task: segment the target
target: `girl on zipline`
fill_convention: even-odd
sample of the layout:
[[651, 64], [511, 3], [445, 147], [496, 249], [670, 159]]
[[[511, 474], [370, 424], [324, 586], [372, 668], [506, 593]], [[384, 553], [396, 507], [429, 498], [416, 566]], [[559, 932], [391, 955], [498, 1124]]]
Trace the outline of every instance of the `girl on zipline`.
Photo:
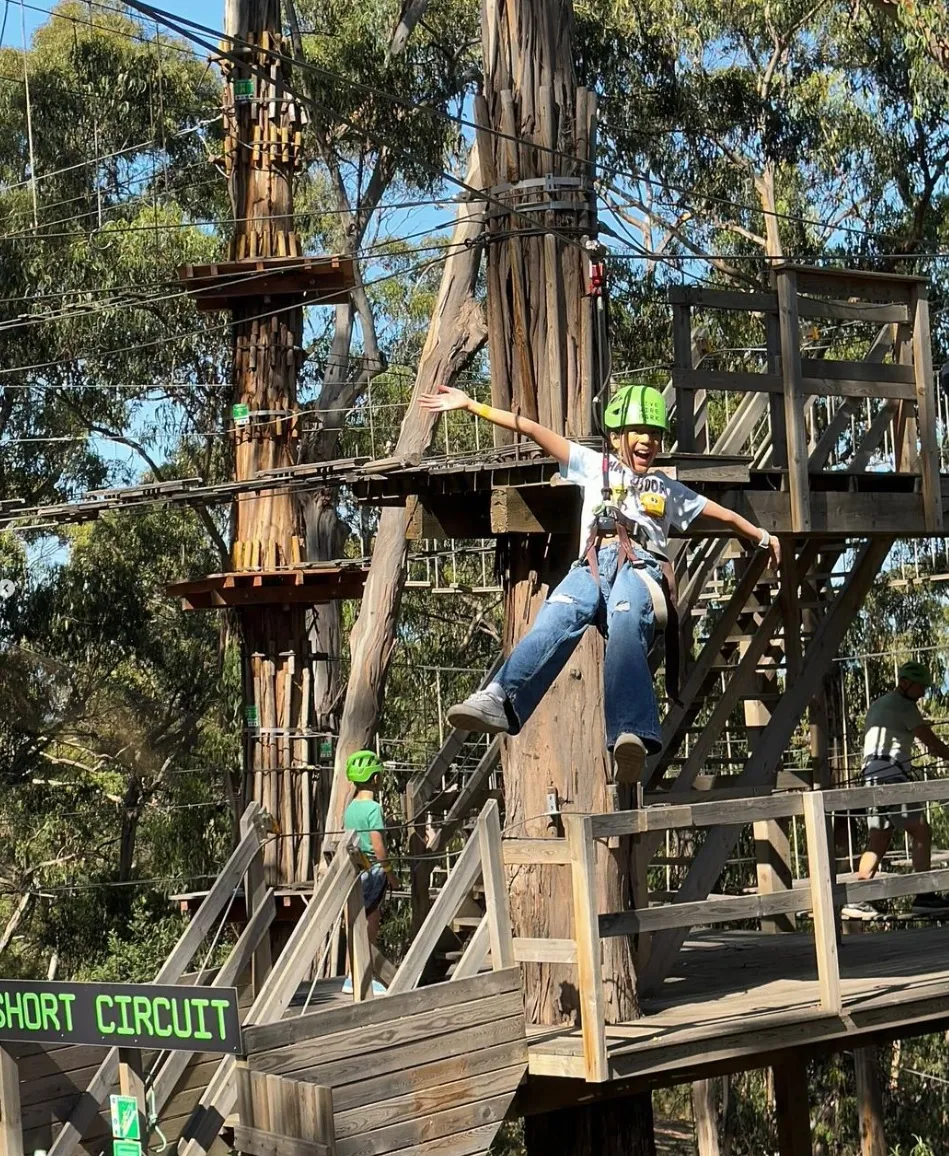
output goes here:
[[775, 567], [780, 563], [779, 539], [734, 512], [698, 494], [676, 480], [651, 469], [669, 424], [662, 392], [650, 386], [634, 385], [617, 390], [605, 412], [605, 424], [612, 452], [600, 452], [571, 441], [535, 421], [474, 401], [460, 389], [443, 386], [420, 400], [422, 407], [437, 413], [464, 409], [498, 426], [529, 437], [560, 464], [561, 478], [584, 488], [579, 557], [561, 583], [549, 595], [529, 632], [521, 639], [490, 684], [447, 711], [450, 725], [469, 732], [518, 734], [574, 650], [587, 627], [596, 624], [605, 634], [605, 710], [608, 748], [612, 751], [617, 782], [635, 783], [642, 778], [647, 755], [660, 750], [660, 729], [657, 702], [648, 660], [657, 622], [670, 598], [663, 571], [669, 569], [666, 552], [670, 527], [684, 532], [699, 515], [723, 525], [770, 555]]

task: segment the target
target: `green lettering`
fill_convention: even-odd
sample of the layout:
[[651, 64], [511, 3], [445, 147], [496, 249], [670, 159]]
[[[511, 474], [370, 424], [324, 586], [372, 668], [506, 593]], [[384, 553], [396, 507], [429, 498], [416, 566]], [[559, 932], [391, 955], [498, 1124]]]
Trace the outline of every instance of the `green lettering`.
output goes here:
[[59, 1005], [59, 999], [54, 993], [42, 993], [40, 996], [40, 1003], [43, 1016], [43, 1030], [48, 1031], [52, 1030], [61, 1031], [58, 1009]]
[[4, 994], [4, 1000], [6, 1015], [6, 1025], [10, 1028], [14, 1027], [13, 1019], [16, 1018], [18, 1022], [18, 1026], [22, 1028], [23, 1024], [23, 1014], [21, 993], [17, 992], [12, 1003], [9, 992]]
[[151, 1000], [144, 996], [134, 996], [133, 1001], [133, 1010], [135, 1025], [135, 1035], [140, 1036], [144, 1034], [151, 1036], [155, 1034], [152, 1023], [152, 1017]]
[[223, 1042], [226, 1038], [226, 1033], [225, 1010], [230, 1006], [227, 1000], [216, 999], [211, 1001], [211, 1007], [217, 1012], [218, 1022], [219, 1039]]
[[119, 1008], [121, 1019], [121, 1024], [118, 1028], [118, 1034], [125, 1035], [134, 1035], [135, 1031], [131, 1024], [129, 1016], [129, 1008], [132, 1001], [132, 997], [127, 995], [119, 995], [115, 997], [115, 1003]]
[[210, 1001], [203, 998], [195, 998], [191, 1001], [196, 1009], [199, 1023], [199, 1029], [194, 1032], [194, 1039], [212, 1039], [211, 1033], [206, 1030], [204, 1019], [204, 1008], [208, 1006]]
[[41, 1006], [38, 994], [33, 992], [28, 992], [23, 994], [23, 1017], [24, 1025], [28, 1030], [35, 1031], [39, 1030], [42, 1026], [42, 1019]]
[[63, 1005], [63, 1011], [67, 1032], [73, 1031], [72, 1008], [72, 1004], [76, 998], [75, 994], [63, 994], [59, 997]]
[[114, 1000], [109, 996], [105, 995], [101, 995], [96, 998], [95, 1005], [96, 1021], [98, 1030], [101, 1034], [108, 1035], [112, 1034], [117, 1030], [114, 1022], [107, 1024], [103, 1018], [103, 1012], [106, 1007], [114, 1008]]
[[[191, 1013], [190, 1004], [187, 999], [181, 1000], [176, 998], [171, 1001], [172, 1007], [173, 1032], [176, 1038], [181, 1039], [190, 1039], [192, 1034]], [[183, 1028], [179, 1020], [179, 1011], [180, 1007], [186, 1014], [186, 1024]]]
[[171, 1005], [169, 1000], [164, 997], [156, 997], [153, 1002], [154, 1031], [156, 1036], [163, 1038], [170, 1037], [173, 1033], [173, 1029], [169, 1021], [166, 1027], [162, 1027], [159, 1020], [159, 1010], [163, 1010], [170, 1013]]

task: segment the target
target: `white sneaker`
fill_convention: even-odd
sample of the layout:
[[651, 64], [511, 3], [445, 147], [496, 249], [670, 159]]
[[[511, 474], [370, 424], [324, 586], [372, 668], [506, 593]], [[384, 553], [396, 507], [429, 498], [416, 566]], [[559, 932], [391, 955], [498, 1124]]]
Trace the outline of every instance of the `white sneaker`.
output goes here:
[[613, 750], [613, 757], [616, 782], [635, 785], [642, 779], [646, 763], [646, 747], [642, 740], [637, 736], [631, 733], [624, 733], [618, 737]]
[[451, 707], [447, 713], [448, 722], [457, 729], [466, 731], [493, 734], [509, 732], [509, 724], [504, 701], [486, 690], [480, 690], [475, 692], [462, 702]]

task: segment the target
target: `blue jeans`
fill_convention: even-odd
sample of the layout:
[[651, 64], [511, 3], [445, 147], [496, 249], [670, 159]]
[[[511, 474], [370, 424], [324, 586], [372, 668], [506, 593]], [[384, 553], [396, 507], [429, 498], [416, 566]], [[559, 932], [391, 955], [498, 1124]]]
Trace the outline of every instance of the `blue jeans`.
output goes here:
[[[598, 587], [587, 564], [575, 565], [547, 599], [529, 632], [520, 641], [495, 677], [505, 692], [513, 718], [510, 733], [515, 735], [525, 724], [573, 652], [587, 627], [595, 624], [606, 634], [604, 685], [607, 744], [611, 749], [621, 733], [632, 733], [641, 738], [650, 754], [660, 749], [660, 732], [657, 703], [648, 658], [655, 627], [654, 607], [648, 589], [634, 568], [624, 562], [617, 572], [618, 546], [613, 542], [598, 549], [599, 583]], [[657, 562], [650, 554], [636, 550], [650, 576], [659, 582], [662, 576]]]

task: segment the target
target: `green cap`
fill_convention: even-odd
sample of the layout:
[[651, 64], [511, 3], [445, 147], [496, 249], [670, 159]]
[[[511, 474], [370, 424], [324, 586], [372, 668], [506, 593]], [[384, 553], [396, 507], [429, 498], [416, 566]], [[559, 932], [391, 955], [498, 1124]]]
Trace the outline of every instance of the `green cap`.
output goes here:
[[929, 689], [933, 684], [933, 679], [930, 670], [921, 662], [914, 660], [910, 660], [900, 666], [897, 673], [899, 680], [906, 680]]
[[607, 406], [604, 417], [606, 430], [615, 431], [637, 425], [651, 426], [664, 431], [668, 430], [666, 405], [662, 394], [656, 387], [640, 385], [630, 385], [622, 388], [615, 393]]
[[346, 770], [347, 779], [355, 783], [364, 783], [383, 770], [382, 764], [377, 754], [369, 750], [363, 750], [352, 753], [347, 759]]

